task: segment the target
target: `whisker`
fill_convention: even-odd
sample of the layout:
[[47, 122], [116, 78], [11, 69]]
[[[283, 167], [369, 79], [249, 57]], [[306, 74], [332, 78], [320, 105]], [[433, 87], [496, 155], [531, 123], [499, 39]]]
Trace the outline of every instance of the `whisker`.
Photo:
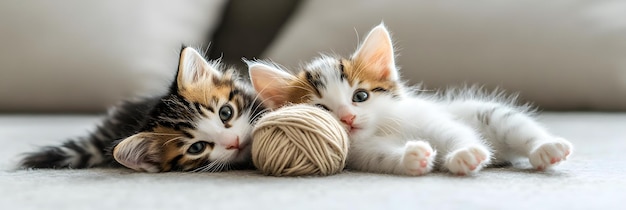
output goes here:
[[149, 132], [142, 132], [146, 134], [159, 135], [164, 136], [171, 135], [175, 135], [177, 136], [181, 134], [166, 133]]
[[296, 88], [301, 90], [308, 91], [306, 92], [310, 91], [310, 90], [304, 87], [292, 85], [288, 85], [290, 86], [285, 86], [285, 88]]
[[[252, 106], [251, 105], [247, 112], [254, 115], [251, 116], [250, 119], [250, 120], [255, 119], [268, 111], [270, 111], [270, 109], [264, 106], [265, 99], [257, 104]], [[254, 101], [257, 101], [258, 97], [258, 93], [255, 97]], [[260, 108], [262, 108], [261, 110], [257, 110]], [[254, 114], [253, 113], [257, 112]]]
[[264, 103], [272, 98], [276, 97], [280, 97], [276, 95], [277, 96], [272, 96], [268, 97], [261, 101], [261, 103], [263, 103], [264, 105]]
[[163, 143], [163, 147], [164, 146], [175, 140], [182, 139], [183, 137], [181, 136], [177, 136], [179, 137], [175, 137], [168, 140]]
[[389, 121], [389, 123], [377, 124], [376, 127], [377, 131], [379, 131], [385, 134], [386, 135], [397, 134], [401, 134], [401, 132], [399, 128], [400, 126], [401, 128], [402, 124], [400, 120], [395, 118], [388, 117], [384, 119], [387, 121]]
[[222, 157], [217, 159], [216, 160], [211, 162], [205, 166], [195, 169], [194, 172], [217, 172], [223, 170], [225, 164], [228, 164], [228, 161], [224, 161], [229, 158], [226, 157]]
[[267, 112], [271, 111], [268, 109], [264, 109], [254, 115], [250, 117], [252, 118], [250, 119], [256, 119]]
[[211, 170], [211, 168], [213, 168], [223, 160], [221, 158], [214, 161], [209, 162], [209, 163], [204, 166], [198, 167], [198, 168], [193, 171], [195, 172], [205, 172]]
[[214, 166], [216, 163], [215, 161], [211, 161], [213, 162], [209, 162], [207, 165], [197, 168], [199, 169], [194, 170], [194, 172], [206, 172], [207, 170], [208, 169], [214, 167]]

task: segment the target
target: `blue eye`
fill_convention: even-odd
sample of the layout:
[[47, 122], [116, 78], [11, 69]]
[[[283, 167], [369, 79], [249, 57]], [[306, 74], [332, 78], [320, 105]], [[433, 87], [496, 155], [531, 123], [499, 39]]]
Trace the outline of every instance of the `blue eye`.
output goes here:
[[358, 91], [357, 89], [353, 95], [352, 101], [355, 102], [363, 102], [367, 100], [368, 100], [369, 96], [368, 92], [362, 89], [359, 89]]
[[229, 105], [225, 105], [220, 108], [218, 113], [220, 118], [223, 122], [225, 122], [231, 119], [233, 114], [233, 110], [231, 106]]
[[187, 153], [194, 155], [196, 155], [202, 153], [206, 148], [206, 144], [208, 143], [203, 141], [199, 141], [194, 143], [187, 149]]

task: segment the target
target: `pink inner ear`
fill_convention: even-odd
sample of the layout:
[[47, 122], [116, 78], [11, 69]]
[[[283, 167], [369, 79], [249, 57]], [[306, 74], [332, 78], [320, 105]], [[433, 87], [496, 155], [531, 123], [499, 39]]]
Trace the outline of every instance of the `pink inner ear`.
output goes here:
[[371, 70], [375, 71], [379, 71], [376, 73], [378, 74], [380, 79], [388, 79], [390, 78], [392, 69], [389, 67], [393, 61], [391, 59], [387, 52], [382, 48], [380, 48], [374, 53], [372, 55], [369, 59], [364, 62], [366, 63], [370, 63], [367, 65], [371, 65], [374, 69]]
[[380, 74], [380, 78], [383, 79], [389, 79], [390, 75], [390, 69], [388, 67], [384, 67]]
[[285, 92], [280, 89], [271, 89], [267, 88], [261, 95], [262, 97], [265, 102], [263, 103], [267, 106], [272, 109], [275, 109], [280, 107], [285, 104], [286, 99]]
[[264, 101], [263, 103], [267, 106], [271, 108], [277, 108], [276, 106], [281, 106], [284, 100], [283, 93], [280, 88], [274, 87], [275, 84], [263, 84], [255, 83], [254, 85], [258, 90], [262, 100]]
[[252, 67], [250, 70], [253, 85], [255, 89], [261, 97], [264, 104], [270, 108], [274, 109], [279, 107], [283, 105], [287, 99], [286, 95], [287, 91], [286, 87], [289, 83], [289, 77], [291, 76], [286, 73], [282, 73], [278, 70], [274, 70], [266, 66], [262, 65], [259, 67]]
[[125, 139], [120, 142], [113, 150], [113, 156], [116, 161], [121, 164], [127, 167], [138, 171], [157, 172], [160, 170], [158, 167], [151, 164], [147, 162], [148, 153], [150, 148], [150, 144], [151, 138], [153, 138], [152, 134], [139, 133]]

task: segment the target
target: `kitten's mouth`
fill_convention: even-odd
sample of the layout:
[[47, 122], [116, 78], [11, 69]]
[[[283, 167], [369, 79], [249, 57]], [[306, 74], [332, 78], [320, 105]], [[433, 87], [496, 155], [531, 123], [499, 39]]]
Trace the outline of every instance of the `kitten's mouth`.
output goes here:
[[242, 151], [246, 150], [246, 148], [250, 145], [246, 144], [242, 144], [244, 143], [240, 144], [239, 145], [234, 151], [238, 156]]
[[248, 155], [245, 153], [250, 153], [247, 151], [251, 151], [249, 149], [250, 143], [248, 142], [244, 143], [242, 143], [240, 144], [238, 149], [235, 151], [235, 155], [239, 157], [239, 156], [243, 156]]
[[349, 126], [348, 128], [348, 132], [349, 134], [353, 134], [359, 131], [361, 128], [353, 126]]
[[247, 143], [243, 143], [239, 145], [238, 151], [240, 151], [246, 149], [247, 146], [248, 148], [249, 144]]

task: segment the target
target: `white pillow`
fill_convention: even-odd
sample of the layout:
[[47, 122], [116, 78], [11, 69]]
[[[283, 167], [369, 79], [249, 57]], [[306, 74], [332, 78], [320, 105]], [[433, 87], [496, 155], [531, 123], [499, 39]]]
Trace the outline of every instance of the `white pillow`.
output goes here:
[[166, 91], [175, 73], [181, 43], [198, 44], [205, 39], [215, 26], [221, 15], [225, 0], [174, 1], [158, 0], [151, 1], [133, 0], [113, 0], [95, 1], [73, 0], [7, 0], [0, 1], [0, 23], [2, 27], [0, 39], [0, 100], [0, 111], [100, 111], [124, 98], [140, 95], [158, 94]]
[[413, 83], [424, 81], [428, 87], [435, 88], [464, 83], [480, 83], [492, 88], [499, 85], [512, 92], [520, 91], [522, 97], [535, 102], [543, 108], [566, 110], [577, 109], [626, 110], [626, 2], [605, 0], [587, 1], [580, 0], [560, 1], [530, 0], [487, 0], [469, 1], [463, 0], [441, 1], [419, 0], [414, 1], [394, 0], [341, 0], [312, 0], [305, 3], [264, 56], [292, 68], [316, 56], [318, 51], [336, 53], [347, 56], [356, 48], [359, 36], [363, 38], [368, 31], [383, 20], [391, 31], [400, 55], [397, 59], [405, 78]]

